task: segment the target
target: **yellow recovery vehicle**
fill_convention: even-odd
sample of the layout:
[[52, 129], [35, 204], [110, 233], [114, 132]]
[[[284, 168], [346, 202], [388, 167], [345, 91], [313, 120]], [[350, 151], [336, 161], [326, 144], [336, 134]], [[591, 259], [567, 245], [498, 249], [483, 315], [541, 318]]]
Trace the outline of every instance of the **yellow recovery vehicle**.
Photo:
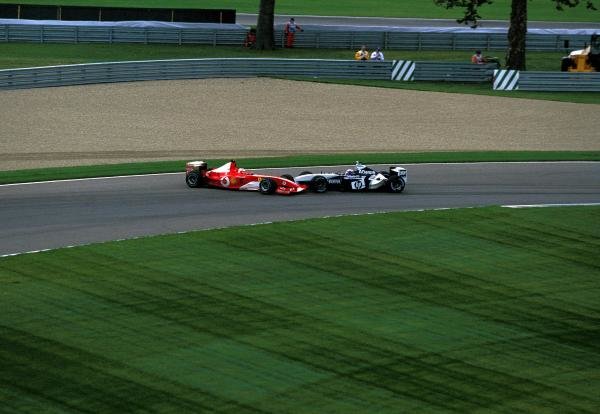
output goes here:
[[568, 57], [563, 57], [561, 63], [561, 71], [578, 72], [600, 72], [600, 34], [595, 34], [591, 36], [590, 45], [586, 46], [584, 49], [572, 51]]

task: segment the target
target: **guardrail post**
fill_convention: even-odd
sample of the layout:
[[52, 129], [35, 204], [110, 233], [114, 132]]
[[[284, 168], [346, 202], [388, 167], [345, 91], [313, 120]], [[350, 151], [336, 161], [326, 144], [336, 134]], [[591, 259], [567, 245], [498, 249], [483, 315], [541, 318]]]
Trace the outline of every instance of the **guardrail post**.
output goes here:
[[454, 52], [455, 50], [455, 42], [456, 38], [454, 32], [451, 36], [451, 47]]
[[144, 28], [144, 42], [147, 46], [148, 42], [148, 29], [146, 28]]
[[79, 27], [77, 26], [75, 26], [75, 43], [79, 43]]
[[388, 49], [389, 39], [389, 32], [384, 32], [384, 37], [383, 46], [384, 50], [386, 50]]
[[486, 36], [486, 50], [489, 51], [490, 49], [490, 36], [489, 32]]
[[418, 43], [417, 41], [418, 47], [417, 51], [418, 49], [420, 52], [422, 44], [421, 33], [418, 33], [417, 37]]
[[320, 32], [317, 32], [316, 39], [316, 48], [319, 49], [320, 45]]
[[5, 25], [5, 38], [6, 42], [9, 42], [9, 25]]
[[182, 43], [182, 29], [179, 29], [178, 32], [178, 43], [181, 47]]
[[218, 31], [214, 30], [213, 35], [213, 47], [216, 47], [217, 43], [217, 32]]
[[44, 26], [42, 26], [44, 25], [40, 26], [40, 43], [44, 43]]
[[113, 29], [111, 26], [109, 29], [109, 44], [112, 44], [113, 42]]

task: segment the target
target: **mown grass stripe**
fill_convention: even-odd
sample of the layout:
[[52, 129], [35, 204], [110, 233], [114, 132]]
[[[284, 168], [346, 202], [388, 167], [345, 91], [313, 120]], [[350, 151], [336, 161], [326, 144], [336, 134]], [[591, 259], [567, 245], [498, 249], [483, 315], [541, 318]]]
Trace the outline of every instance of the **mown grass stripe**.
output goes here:
[[600, 238], [600, 228], [594, 224], [600, 207], [574, 207], [527, 210], [494, 208], [379, 214], [225, 229], [101, 244], [0, 259], [0, 286], [3, 308], [0, 318], [0, 359], [10, 373], [0, 378], [0, 398], [10, 399], [13, 408], [26, 404], [30, 411], [85, 409], [120, 411], [122, 404], [144, 411], [301, 412], [463, 412], [481, 410], [493, 412], [531, 412], [547, 406], [566, 412], [592, 413], [599, 403], [594, 367], [600, 366], [598, 331], [600, 318], [598, 270], [594, 246]]

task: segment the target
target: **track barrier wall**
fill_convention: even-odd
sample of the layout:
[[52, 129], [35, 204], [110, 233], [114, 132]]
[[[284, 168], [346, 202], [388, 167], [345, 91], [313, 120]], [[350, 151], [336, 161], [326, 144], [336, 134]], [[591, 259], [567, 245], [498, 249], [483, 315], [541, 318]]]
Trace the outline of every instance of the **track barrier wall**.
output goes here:
[[223, 59], [189, 59], [83, 64], [33, 68], [0, 70], [0, 89], [14, 89], [104, 83], [151, 80], [165, 80], [240, 77], [275, 76], [323, 78], [372, 79], [390, 80], [392, 62], [361, 62], [349, 60], [271, 59], [225, 58]]
[[548, 72], [534, 71], [496, 70], [494, 73], [493, 90], [508, 91], [518, 90], [527, 91], [557, 91], [580, 92], [600, 92], [600, 73], [594, 72], [582, 73], [584, 72]]
[[[0, 41], [9, 42], [62, 43], [154, 43], [177, 44], [242, 45], [248, 28], [233, 24], [223, 24], [216, 28], [154, 27], [123, 27], [116, 24], [111, 26], [66, 25], [54, 24], [50, 25], [36, 24], [0, 24]], [[294, 48], [333, 48], [355, 50], [364, 44], [372, 47], [379, 46], [386, 50], [464, 50], [473, 51], [477, 49], [486, 50], [505, 50], [508, 45], [506, 33], [471, 33], [467, 32], [445, 33], [406, 31], [360, 31], [328, 30], [322, 26], [314, 27], [304, 26], [305, 31], [296, 36]], [[574, 49], [583, 48], [590, 38], [589, 34], [527, 34], [527, 51], [558, 51], [567, 53]], [[283, 47], [284, 43], [284, 36], [282, 28], [276, 28], [275, 33], [276, 44]]]
[[225, 58], [221, 59], [188, 59], [118, 62], [83, 64], [0, 70], [0, 90], [135, 81], [269, 76], [278, 77], [339, 78], [374, 80], [472, 82], [491, 83], [494, 90], [587, 91], [600, 91], [600, 73], [536, 72], [525, 72], [502, 70], [494, 70], [495, 65], [480, 65], [440, 62], [388, 61], [379, 62], [371, 61], [303, 59]]
[[61, 20], [66, 21], [136, 21], [197, 22], [226, 23], [236, 23], [236, 10], [230, 9], [187, 9], [115, 7], [76, 6], [16, 4], [0, 4], [0, 18], [5, 19]]

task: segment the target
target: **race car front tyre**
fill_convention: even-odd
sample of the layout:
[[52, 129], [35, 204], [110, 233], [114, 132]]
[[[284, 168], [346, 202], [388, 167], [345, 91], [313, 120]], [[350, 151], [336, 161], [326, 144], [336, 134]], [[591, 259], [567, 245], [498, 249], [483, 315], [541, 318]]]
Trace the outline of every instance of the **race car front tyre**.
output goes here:
[[263, 194], [267, 195], [272, 194], [276, 191], [277, 185], [275, 181], [269, 178], [265, 178], [260, 181], [259, 186], [259, 190], [261, 194]]
[[189, 187], [194, 188], [200, 187], [202, 184], [202, 178], [199, 172], [192, 172], [186, 175], [186, 182]]
[[389, 192], [396, 193], [400, 193], [404, 190], [405, 186], [405, 181], [403, 178], [396, 175], [393, 175], [388, 179], [387, 186]]
[[316, 176], [311, 180], [310, 187], [310, 188], [313, 192], [318, 193], [323, 193], [327, 191], [327, 188], [328, 182], [326, 178], [322, 176]]
[[280, 176], [282, 177], [280, 178], [283, 178], [293, 182], [295, 182], [294, 177], [292, 175], [288, 174], [284, 174]]

